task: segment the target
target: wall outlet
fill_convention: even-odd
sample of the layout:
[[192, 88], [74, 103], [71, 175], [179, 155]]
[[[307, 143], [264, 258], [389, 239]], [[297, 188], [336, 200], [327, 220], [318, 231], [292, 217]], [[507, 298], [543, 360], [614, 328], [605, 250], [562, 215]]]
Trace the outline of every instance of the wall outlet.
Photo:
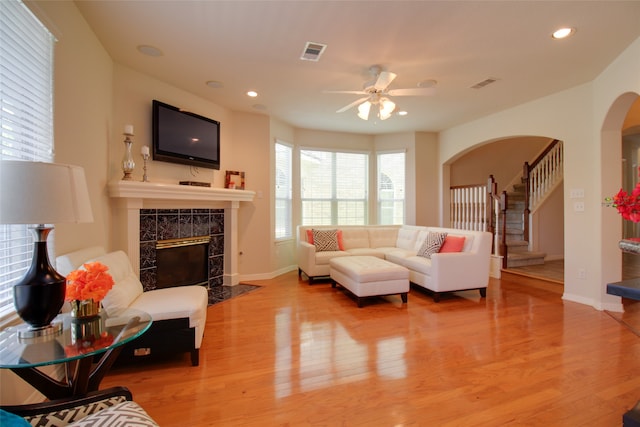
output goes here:
[[584, 202], [574, 202], [574, 211], [577, 212], [584, 212], [585, 210], [585, 206]]
[[581, 279], [586, 279], [586, 270], [584, 269], [578, 269], [578, 278]]

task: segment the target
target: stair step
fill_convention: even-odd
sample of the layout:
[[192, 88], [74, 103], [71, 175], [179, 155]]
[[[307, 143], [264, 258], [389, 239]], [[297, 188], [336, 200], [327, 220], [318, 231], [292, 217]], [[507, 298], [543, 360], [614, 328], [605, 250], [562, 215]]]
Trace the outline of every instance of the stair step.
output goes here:
[[518, 267], [532, 265], [539, 265], [544, 264], [544, 259], [547, 254], [540, 252], [524, 252], [520, 253], [518, 252], [514, 253], [510, 252], [507, 257], [507, 267]]

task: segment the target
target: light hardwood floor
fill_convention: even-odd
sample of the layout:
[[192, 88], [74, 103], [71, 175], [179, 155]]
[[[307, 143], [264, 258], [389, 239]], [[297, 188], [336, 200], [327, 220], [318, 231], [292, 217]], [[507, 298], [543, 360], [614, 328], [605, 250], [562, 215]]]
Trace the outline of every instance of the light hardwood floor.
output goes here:
[[623, 313], [618, 319], [588, 306], [561, 300], [562, 287], [555, 284], [505, 273], [500, 280], [491, 279], [486, 299], [481, 299], [477, 291], [457, 293], [436, 304], [423, 292], [412, 290], [405, 306], [397, 296], [371, 299], [362, 309], [339, 288], [334, 289], [327, 283], [309, 285], [293, 272], [268, 281], [250, 282], [263, 288], [210, 307], [199, 367], [190, 367], [188, 356], [158, 363], [113, 369], [101, 386], [126, 385], [137, 400], [162, 426], [483, 426], [512, 425], [551, 426], [620, 426], [622, 414], [640, 400], [640, 337], [621, 321], [640, 312]]

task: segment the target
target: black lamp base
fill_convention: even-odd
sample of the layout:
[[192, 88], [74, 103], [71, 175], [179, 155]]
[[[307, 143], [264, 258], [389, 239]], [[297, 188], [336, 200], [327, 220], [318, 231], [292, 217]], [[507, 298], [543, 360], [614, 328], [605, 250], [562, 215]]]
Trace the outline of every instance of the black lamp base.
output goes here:
[[40, 338], [47, 340], [48, 337], [52, 337], [57, 335], [61, 333], [63, 329], [63, 323], [59, 321], [53, 322], [49, 325], [44, 327], [38, 328], [34, 328], [28, 325], [24, 325], [17, 330], [19, 340], [25, 340], [25, 342], [32, 342], [31, 340]]
[[29, 326], [31, 331], [43, 330], [50, 326], [51, 322], [58, 314], [64, 302], [66, 287], [66, 279], [56, 271], [50, 264], [47, 250], [46, 239], [52, 228], [41, 225], [31, 230], [35, 233], [34, 251], [32, 263], [28, 271], [21, 281], [14, 286], [14, 303], [17, 313]]

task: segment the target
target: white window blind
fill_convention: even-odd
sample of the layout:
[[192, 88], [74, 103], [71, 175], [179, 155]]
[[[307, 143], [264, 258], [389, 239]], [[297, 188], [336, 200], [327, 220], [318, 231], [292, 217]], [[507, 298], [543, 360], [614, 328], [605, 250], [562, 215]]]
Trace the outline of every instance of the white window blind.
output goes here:
[[[52, 161], [53, 143], [52, 84], [53, 50], [54, 38], [22, 2], [15, 0], [0, 0], [0, 159], [7, 160]], [[0, 225], [0, 319], [14, 312], [13, 303], [13, 286], [25, 274], [31, 263], [33, 248], [33, 238], [26, 225]]]
[[378, 154], [377, 162], [378, 178], [377, 176], [378, 192], [378, 224], [404, 224], [405, 220], [405, 152], [395, 152], [393, 153], [382, 153]]
[[285, 239], [292, 238], [292, 147], [284, 143], [276, 142], [275, 145], [275, 239]]
[[300, 158], [301, 164], [301, 197], [302, 225], [363, 225], [368, 223], [368, 199], [367, 195], [368, 171], [368, 155], [361, 153], [352, 153], [324, 151], [301, 150]]

